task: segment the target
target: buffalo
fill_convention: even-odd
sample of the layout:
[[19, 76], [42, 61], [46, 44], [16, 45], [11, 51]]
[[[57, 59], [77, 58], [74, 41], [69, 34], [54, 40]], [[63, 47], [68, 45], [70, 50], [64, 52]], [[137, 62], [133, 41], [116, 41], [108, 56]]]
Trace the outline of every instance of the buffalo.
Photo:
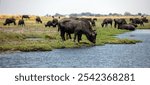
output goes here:
[[135, 30], [135, 26], [131, 24], [121, 24], [123, 25], [119, 25], [118, 28], [119, 29], [123, 29], [133, 31]]
[[18, 25], [25, 26], [25, 23], [23, 19], [22, 19], [18, 21]]
[[91, 24], [92, 22], [92, 26], [96, 26], [95, 21], [97, 21], [97, 18], [93, 18]]
[[[90, 18], [80, 18], [72, 17], [68, 19], [70, 19], [79, 20], [84, 22], [84, 24], [85, 22], [88, 28], [89, 26], [92, 30], [92, 25], [93, 27], [92, 23], [92, 19]], [[71, 40], [71, 35], [70, 34], [66, 34], [70, 36], [69, 37]], [[67, 35], [67, 37], [68, 37], [68, 36]]]
[[95, 21], [98, 21], [94, 19], [92, 19], [91, 22], [92, 26], [96, 26]]
[[22, 15], [22, 19], [26, 18], [27, 19], [31, 18], [27, 15]]
[[110, 18], [105, 18], [107, 19], [104, 19], [101, 25], [103, 28], [105, 24], [105, 26], [106, 28], [109, 23], [112, 27], [112, 21], [114, 21]]
[[149, 22], [147, 18], [146, 17], [142, 17], [141, 19], [144, 23], [148, 23]]
[[97, 21], [97, 18], [93, 18], [94, 21]]
[[52, 21], [48, 21], [45, 25], [45, 27], [49, 27], [53, 26]]
[[54, 18], [53, 17], [52, 23], [53, 27], [56, 27], [58, 24], [58, 19]]
[[137, 24], [141, 24], [139, 25], [144, 26], [143, 21], [141, 19], [137, 18], [130, 18], [131, 23]]
[[42, 21], [40, 17], [36, 17], [35, 21], [36, 19], [36, 23], [42, 23]]
[[11, 25], [9, 24], [14, 23], [14, 25], [16, 25], [16, 21], [15, 23], [16, 19], [12, 18], [7, 18], [4, 23], [3, 25]]
[[120, 25], [125, 24], [127, 24], [126, 20], [123, 18], [119, 19], [114, 19], [114, 26], [115, 28]]
[[60, 17], [59, 15], [58, 19], [62, 18]]
[[48, 21], [45, 25], [45, 27], [52, 27], [50, 26], [56, 27], [56, 24], [51, 21]]
[[48, 21], [45, 25], [45, 27], [52, 27], [50, 26], [56, 27], [58, 24], [58, 19], [54, 18], [53, 19], [52, 21]]
[[96, 32], [93, 30], [92, 29], [91, 25], [88, 25], [91, 23], [88, 23], [82, 20], [78, 20], [67, 18], [60, 20], [58, 26], [59, 31], [60, 29], [60, 34], [62, 35], [60, 35], [63, 41], [65, 41], [65, 33], [69, 35], [70, 37], [70, 34], [74, 33], [74, 43], [76, 39], [77, 36], [78, 42], [80, 42], [80, 41], [83, 33], [84, 34], [85, 34], [87, 38], [90, 42], [95, 43], [96, 41]]

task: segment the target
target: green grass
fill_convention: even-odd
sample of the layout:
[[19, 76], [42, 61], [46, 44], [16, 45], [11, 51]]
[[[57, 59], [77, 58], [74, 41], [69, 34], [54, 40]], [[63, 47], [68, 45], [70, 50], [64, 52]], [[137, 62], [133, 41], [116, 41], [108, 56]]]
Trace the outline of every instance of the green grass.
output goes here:
[[[26, 33], [18, 34], [20, 33], [2, 32], [1, 30], [0, 35], [0, 51], [10, 51], [8, 50], [15, 51], [46, 51], [54, 49], [67, 48], [75, 48], [83, 46], [92, 46], [93, 44], [88, 41], [84, 35], [83, 38], [81, 42], [79, 43], [74, 43], [73, 40], [70, 39], [63, 42], [61, 40], [59, 33], [48, 34], [44, 33], [38, 33], [40, 34], [32, 33]], [[122, 39], [118, 39], [115, 37], [114, 36], [121, 33], [128, 32], [125, 30], [121, 30], [109, 28], [105, 29], [97, 29], [97, 36], [96, 45], [113, 44], [134, 44], [140, 41], [134, 40]], [[40, 40], [28, 40], [29, 37], [29, 39], [32, 38], [40, 38]]]
[[[50, 51], [53, 49], [72, 48], [78, 48], [84, 46], [93, 46], [93, 44], [87, 40], [85, 36], [82, 37], [82, 41], [79, 43], [74, 43], [73, 40], [70, 39], [63, 42], [62, 41], [59, 33], [57, 30], [57, 28], [50, 27], [45, 28], [44, 25], [49, 19], [50, 18], [42, 17], [43, 22], [44, 22], [43, 24], [39, 24], [35, 23], [34, 19], [30, 20], [25, 20], [26, 26], [24, 27], [11, 25], [9, 26], [3, 26], [4, 19], [0, 19], [0, 51]], [[102, 28], [100, 25], [103, 19], [101, 18], [100, 17], [96, 23], [96, 27], [93, 28], [96, 29], [97, 34], [96, 45], [115, 44], [134, 44], [142, 41], [137, 40], [121, 39], [114, 37], [118, 34], [124, 33], [130, 31], [125, 30], [121, 30], [114, 28], [110, 26]], [[144, 27], [138, 27], [141, 28], [150, 28], [150, 23], [146, 23]], [[36, 39], [36, 38], [40, 40], [29, 40], [30, 38]], [[73, 35], [72, 36], [73, 38]]]

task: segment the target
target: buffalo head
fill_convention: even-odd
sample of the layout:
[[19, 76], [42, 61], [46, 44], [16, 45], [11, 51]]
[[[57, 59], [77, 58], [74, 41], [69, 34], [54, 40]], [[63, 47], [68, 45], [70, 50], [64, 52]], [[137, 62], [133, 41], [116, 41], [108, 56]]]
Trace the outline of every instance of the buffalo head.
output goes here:
[[93, 43], [95, 44], [96, 43], [96, 39], [97, 33], [94, 31], [92, 31], [88, 37], [87, 35], [88, 40]]

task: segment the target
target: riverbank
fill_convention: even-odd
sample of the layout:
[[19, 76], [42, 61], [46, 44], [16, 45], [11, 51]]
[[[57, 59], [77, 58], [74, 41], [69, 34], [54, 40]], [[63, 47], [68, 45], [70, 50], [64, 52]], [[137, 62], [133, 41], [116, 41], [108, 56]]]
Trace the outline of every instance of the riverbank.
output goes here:
[[[0, 35], [0, 51], [51, 51], [52, 49], [69, 48], [75, 48], [83, 46], [93, 46], [93, 44], [88, 41], [84, 35], [83, 38], [81, 42], [76, 44], [72, 41], [74, 40], [69, 40], [62, 42], [58, 32], [55, 31], [58, 29], [53, 28], [53, 33], [46, 32], [52, 29], [45, 29], [45, 30], [40, 32], [41, 29], [39, 29], [33, 32], [33, 29], [29, 31], [28, 31], [24, 29], [20, 30], [16, 32], [10, 31], [11, 30], [9, 27], [9, 32], [7, 31], [2, 31], [3, 28], [1, 28]], [[140, 41], [137, 40], [121, 39], [115, 37], [115, 35], [127, 32], [126, 30], [121, 30], [110, 28], [105, 29], [101, 29], [97, 28], [97, 36], [96, 45], [113, 44], [134, 44]], [[37, 33], [38, 32], [40, 33]]]

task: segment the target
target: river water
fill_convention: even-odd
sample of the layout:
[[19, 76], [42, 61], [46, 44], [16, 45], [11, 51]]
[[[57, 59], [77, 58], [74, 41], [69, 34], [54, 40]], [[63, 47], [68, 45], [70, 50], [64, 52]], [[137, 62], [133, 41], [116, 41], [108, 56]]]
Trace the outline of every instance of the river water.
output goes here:
[[23, 68], [27, 67], [32, 68], [32, 67], [37, 68], [49, 68], [58, 68], [63, 67], [72, 68], [87, 68], [85, 67], [94, 68], [108, 68], [106, 67], [113, 68], [139, 68], [137, 67], [144, 68], [149, 68], [150, 66], [150, 30], [135, 30], [137, 31], [130, 32], [116, 36], [120, 38], [136, 39], [144, 41], [142, 43], [132, 44], [109, 44], [102, 46], [84, 47], [80, 48], [66, 49], [57, 49], [52, 51], [40, 52], [20, 52], [4, 53], [0, 53], [0, 67], [3, 68], [8, 68], [6, 67], [15, 68]]

